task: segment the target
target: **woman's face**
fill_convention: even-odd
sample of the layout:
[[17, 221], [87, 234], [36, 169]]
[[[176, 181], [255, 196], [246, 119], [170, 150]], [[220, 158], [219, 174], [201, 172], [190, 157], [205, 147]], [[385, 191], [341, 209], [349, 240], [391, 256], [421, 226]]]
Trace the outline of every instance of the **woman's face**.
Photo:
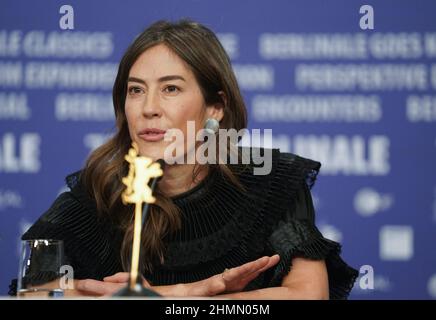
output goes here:
[[131, 68], [129, 73], [125, 106], [125, 111], [130, 135], [132, 140], [138, 144], [140, 155], [150, 157], [154, 160], [164, 158], [164, 150], [172, 141], [164, 141], [164, 133], [170, 129], [178, 129], [182, 131], [186, 141], [187, 133], [187, 121], [195, 121], [195, 132], [204, 127], [205, 119], [212, 116], [220, 120], [221, 116], [217, 117], [215, 108], [206, 107], [202, 93], [193, 73], [185, 62], [164, 45], [160, 44], [148, 49], [140, 55]]

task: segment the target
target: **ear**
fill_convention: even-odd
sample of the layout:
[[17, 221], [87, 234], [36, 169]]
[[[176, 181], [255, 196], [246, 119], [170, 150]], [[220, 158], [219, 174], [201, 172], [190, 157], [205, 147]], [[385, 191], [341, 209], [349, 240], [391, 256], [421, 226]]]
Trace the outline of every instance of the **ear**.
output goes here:
[[224, 115], [224, 109], [226, 104], [227, 106], [227, 99], [223, 91], [219, 91], [218, 93], [221, 98], [223, 102], [219, 102], [211, 105], [208, 105], [206, 109], [206, 118], [213, 118], [220, 122], [223, 119]]

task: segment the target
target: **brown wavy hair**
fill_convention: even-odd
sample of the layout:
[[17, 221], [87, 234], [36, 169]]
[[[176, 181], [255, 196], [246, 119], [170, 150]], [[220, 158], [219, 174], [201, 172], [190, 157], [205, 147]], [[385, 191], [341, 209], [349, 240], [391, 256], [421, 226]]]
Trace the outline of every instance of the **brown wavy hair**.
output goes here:
[[[131, 138], [129, 134], [125, 111], [125, 101], [127, 90], [127, 80], [131, 67], [141, 54], [148, 49], [159, 44], [165, 45], [187, 63], [194, 75], [201, 89], [206, 105], [221, 103], [224, 108], [224, 116], [220, 123], [220, 128], [240, 130], [246, 128], [247, 122], [246, 108], [227, 54], [214, 33], [204, 25], [188, 20], [181, 20], [177, 22], [158, 21], [139, 34], [128, 48], [121, 60], [113, 89], [113, 101], [116, 120], [116, 133], [104, 144], [95, 150], [87, 160], [82, 176], [82, 181], [90, 196], [95, 199], [99, 215], [106, 215], [123, 230], [125, 235], [121, 248], [121, 259], [124, 270], [129, 270], [134, 210], [133, 206], [122, 205], [121, 196], [125, 186], [121, 182], [122, 177], [127, 175], [128, 165], [124, 157], [131, 145]], [[142, 236], [140, 266], [141, 272], [151, 271], [154, 264], [163, 262], [164, 248], [163, 238], [170, 232], [176, 231], [181, 225], [179, 208], [158, 187], [155, 193], [157, 200], [151, 207]], [[238, 185], [237, 178], [229, 167], [223, 164], [218, 164], [211, 169], [218, 170], [232, 182]], [[224, 100], [218, 92], [223, 92]]]

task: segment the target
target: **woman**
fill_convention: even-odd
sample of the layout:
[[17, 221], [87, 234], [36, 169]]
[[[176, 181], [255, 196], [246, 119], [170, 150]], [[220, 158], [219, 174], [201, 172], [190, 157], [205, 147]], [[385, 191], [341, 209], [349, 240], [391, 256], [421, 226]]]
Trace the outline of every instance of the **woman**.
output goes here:
[[[273, 150], [271, 172], [267, 175], [253, 175], [255, 159], [249, 164], [179, 164], [167, 165], [155, 193], [158, 202], [152, 206], [142, 236], [140, 267], [146, 286], [164, 296], [221, 296], [246, 299], [312, 299], [347, 298], [358, 273], [339, 258], [340, 245], [323, 237], [314, 225], [315, 218], [310, 191], [320, 167], [318, 162]], [[71, 191], [59, 196], [52, 206], [24, 235], [24, 239], [55, 238], [64, 240], [66, 255], [77, 279], [74, 294], [97, 295], [110, 295], [127, 284], [132, 237], [133, 207], [122, 204], [121, 195], [125, 187], [121, 181], [128, 171], [128, 164], [124, 158], [133, 141], [138, 145], [139, 153], [155, 160], [163, 158], [171, 142], [164, 138], [169, 129], [179, 129], [187, 138], [189, 121], [198, 132], [207, 122], [219, 123], [219, 128], [240, 130], [246, 127], [246, 109], [227, 55], [212, 31], [197, 23], [185, 20], [175, 23], [161, 21], [152, 25], [136, 38], [121, 60], [113, 91], [117, 130], [113, 138], [92, 153], [82, 171], [66, 178]], [[183, 151], [189, 152], [186, 142]]]

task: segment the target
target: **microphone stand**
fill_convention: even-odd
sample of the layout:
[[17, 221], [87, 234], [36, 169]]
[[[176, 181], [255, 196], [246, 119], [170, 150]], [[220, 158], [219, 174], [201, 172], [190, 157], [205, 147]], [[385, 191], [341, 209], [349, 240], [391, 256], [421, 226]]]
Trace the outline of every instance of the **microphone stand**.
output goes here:
[[[128, 203], [135, 203], [134, 229], [132, 250], [131, 255], [131, 268], [129, 278], [128, 285], [114, 294], [113, 297], [141, 297], [145, 296], [154, 297], [159, 297], [160, 295], [154, 291], [143, 286], [142, 282], [142, 278], [139, 273], [139, 267], [140, 249], [142, 229], [145, 227], [146, 220], [148, 213], [150, 203], [154, 203], [155, 199], [152, 195], [156, 187], [157, 182], [162, 176], [165, 163], [162, 159], [157, 160], [155, 164], [151, 164], [151, 159], [143, 157], [138, 157], [138, 150], [136, 144], [133, 142], [133, 149], [129, 149], [129, 153], [125, 158], [130, 164], [129, 173], [127, 177], [123, 178], [123, 183], [127, 186], [127, 190], [123, 195], [123, 202]], [[146, 183], [145, 189], [150, 188], [147, 190], [135, 190], [135, 186], [142, 185], [137, 181], [144, 182], [148, 181], [147, 179], [151, 180], [150, 186]], [[145, 202], [144, 206], [142, 208], [142, 202]]]

